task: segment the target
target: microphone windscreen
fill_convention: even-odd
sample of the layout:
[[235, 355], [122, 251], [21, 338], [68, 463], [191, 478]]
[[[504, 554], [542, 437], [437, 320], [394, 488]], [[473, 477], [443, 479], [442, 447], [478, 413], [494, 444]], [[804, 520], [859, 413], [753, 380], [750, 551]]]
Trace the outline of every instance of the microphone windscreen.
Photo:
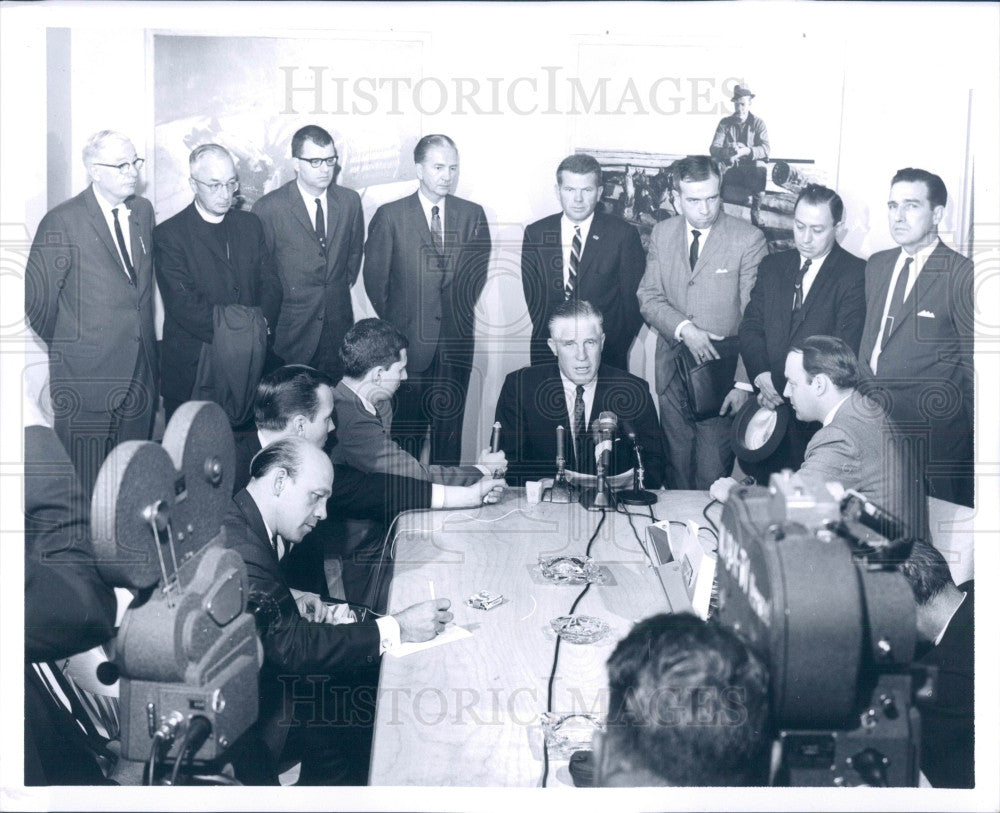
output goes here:
[[610, 411], [603, 411], [599, 414], [598, 421], [598, 427], [601, 432], [613, 433], [617, 429], [618, 421], [616, 414]]

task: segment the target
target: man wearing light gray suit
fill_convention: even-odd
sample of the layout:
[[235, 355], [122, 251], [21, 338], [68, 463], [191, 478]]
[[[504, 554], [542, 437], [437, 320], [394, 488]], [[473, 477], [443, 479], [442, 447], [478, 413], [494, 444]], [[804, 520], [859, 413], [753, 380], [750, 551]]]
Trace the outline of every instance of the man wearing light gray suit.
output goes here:
[[698, 362], [720, 357], [712, 341], [736, 335], [756, 277], [757, 267], [767, 250], [763, 233], [749, 223], [721, 212], [720, 177], [715, 162], [706, 157], [689, 157], [675, 163], [672, 173], [672, 195], [680, 214], [658, 224], [651, 233], [645, 274], [637, 291], [641, 312], [647, 323], [659, 333], [656, 352], [656, 386], [667, 447], [667, 488], [707, 490], [718, 477], [730, 474], [734, 460], [730, 437], [731, 421], [752, 391], [741, 359], [737, 365], [735, 385], [724, 400], [718, 416], [696, 421], [689, 406], [676, 360], [685, 344]]
[[154, 328], [154, 293], [152, 251], [153, 208], [149, 201], [135, 194], [142, 162], [128, 138], [114, 131], [101, 131], [90, 137], [82, 153], [91, 183], [86, 190], [50, 211], [40, 222], [28, 259], [25, 282], [25, 313], [32, 327], [48, 347], [55, 431], [68, 451], [88, 498], [106, 454], [120, 441], [150, 439], [158, 397], [157, 349]]
[[288, 363], [307, 364], [337, 379], [343, 374], [338, 350], [344, 335], [354, 322], [350, 291], [360, 271], [364, 239], [364, 226], [361, 202], [357, 192], [335, 185], [338, 156], [332, 137], [325, 129], [309, 124], [292, 135], [291, 150], [297, 174], [296, 179], [267, 194], [254, 204], [252, 211], [261, 221], [268, 250], [273, 254], [282, 283], [283, 299], [275, 333], [274, 352]]
[[948, 192], [940, 177], [921, 169], [900, 169], [892, 180], [888, 205], [890, 231], [900, 248], [872, 254], [865, 271], [867, 314], [859, 351], [866, 391], [880, 398], [897, 429], [909, 439], [911, 452], [917, 459], [916, 472], [922, 472], [929, 495], [971, 507], [974, 499], [973, 330], [973, 262], [944, 245], [938, 237], [938, 226], [944, 215]]
[[365, 246], [364, 277], [366, 292], [378, 316], [395, 325], [408, 339], [409, 380], [398, 390], [392, 436], [409, 452], [419, 459], [425, 434], [430, 428], [430, 463], [456, 466], [460, 461], [463, 416], [474, 351], [474, 309], [486, 280], [491, 244], [489, 229], [482, 206], [450, 194], [458, 176], [459, 158], [455, 144], [448, 136], [437, 134], [422, 137], [413, 151], [419, 190], [412, 195], [379, 207], [371, 221]]

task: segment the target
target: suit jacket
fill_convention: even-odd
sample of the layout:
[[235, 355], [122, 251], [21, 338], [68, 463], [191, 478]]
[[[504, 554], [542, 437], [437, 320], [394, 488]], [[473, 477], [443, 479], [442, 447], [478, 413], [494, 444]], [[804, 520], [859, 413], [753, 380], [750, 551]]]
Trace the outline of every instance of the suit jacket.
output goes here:
[[114, 240], [91, 186], [85, 191], [51, 210], [41, 221], [27, 260], [25, 286], [25, 313], [33, 329], [49, 347], [51, 384], [55, 398], [64, 387], [85, 411], [104, 411], [116, 408], [126, 396], [140, 353], [145, 353], [155, 383], [158, 379], [154, 321], [153, 244], [153, 208], [143, 197], [131, 197], [122, 206], [128, 210], [131, 257], [137, 284], [130, 283]]
[[201, 217], [193, 203], [154, 229], [154, 247], [157, 277], [165, 308], [161, 389], [165, 398], [181, 402], [188, 400], [191, 395], [202, 343], [211, 343], [213, 338], [213, 306], [236, 304], [261, 308], [272, 333], [281, 305], [281, 284], [265, 241], [261, 223], [254, 214], [231, 209], [222, 221], [229, 247], [228, 256], [213, 237], [210, 224]]
[[274, 351], [288, 363], [310, 363], [320, 345], [321, 336], [326, 332], [323, 350], [326, 370], [339, 377], [342, 368], [337, 351], [344, 335], [354, 322], [350, 291], [360, 271], [364, 239], [364, 224], [360, 197], [355, 191], [333, 185], [326, 190], [325, 201], [327, 213], [325, 252], [315, 232], [315, 213], [307, 210], [295, 179], [261, 198], [253, 205], [252, 212], [260, 218], [268, 250], [273, 254], [284, 292], [275, 332]]
[[[654, 226], [649, 243], [646, 270], [637, 292], [641, 312], [647, 323], [659, 333], [656, 352], [656, 391], [663, 393], [675, 372], [675, 360], [681, 344], [673, 337], [677, 328], [684, 320], [690, 320], [698, 327], [724, 337], [736, 335], [756, 278], [758, 265], [767, 252], [763, 232], [743, 220], [721, 213], [701, 248], [695, 268], [691, 271], [686, 237], [687, 221], [683, 216], [672, 217]], [[736, 380], [748, 381], [742, 358], [737, 366]]]
[[332, 625], [311, 622], [300, 616], [257, 506], [249, 492], [243, 490], [234, 497], [224, 521], [227, 545], [238, 553], [246, 564], [249, 584], [248, 602], [253, 610], [263, 645], [265, 662], [261, 675], [261, 703], [258, 727], [274, 754], [280, 753], [284, 727], [279, 724], [282, 715], [287, 715], [283, 697], [289, 690], [279, 677], [291, 675], [328, 675], [350, 679], [357, 670], [372, 666], [379, 657], [379, 630], [374, 620], [354, 624]]
[[[621, 219], [597, 210], [594, 215], [580, 262], [574, 298], [591, 302], [604, 316], [605, 342], [602, 359], [611, 366], [627, 370], [628, 350], [643, 323], [635, 293], [645, 268], [646, 258], [637, 229]], [[531, 364], [552, 363], [553, 355], [546, 341], [549, 337], [548, 322], [553, 311], [564, 300], [561, 222], [563, 214], [559, 213], [542, 219], [528, 226], [523, 239], [521, 262], [521, 280], [532, 326]]]
[[764, 121], [750, 112], [747, 119], [748, 135], [745, 143], [742, 134], [743, 125], [736, 114], [722, 118], [717, 126], [710, 149], [710, 154], [715, 160], [727, 165], [732, 161], [732, 147], [739, 142], [744, 142], [752, 151], [752, 155], [741, 159], [739, 163], [751, 164], [758, 161], [765, 162], [769, 159], [770, 148], [768, 132]]
[[741, 355], [751, 382], [762, 372], [770, 372], [775, 389], [782, 395], [785, 384], [784, 365], [789, 349], [809, 336], [826, 335], [839, 337], [857, 354], [865, 317], [864, 282], [864, 261], [834, 243], [814, 281], [799, 313], [793, 314], [794, 287], [801, 261], [800, 253], [795, 249], [766, 256], [761, 260], [756, 280], [739, 329]]
[[893, 269], [902, 249], [878, 252], [869, 259], [865, 273], [867, 315], [859, 352], [862, 370], [871, 380], [868, 386], [880, 389], [887, 402], [889, 416], [897, 425], [921, 428], [929, 432], [929, 463], [964, 469], [961, 477], [937, 482], [934, 496], [972, 506], [973, 486], [973, 283], [974, 267], [972, 261], [939, 242], [922, 269], [905, 304], [905, 311], [897, 322], [877, 362], [877, 374], [871, 370], [870, 360], [880, 328]]
[[950, 621], [940, 642], [919, 660], [918, 664], [936, 666], [938, 671], [935, 699], [927, 706], [921, 708], [921, 744], [920, 769], [934, 787], [973, 788], [974, 781], [974, 583], [970, 581], [959, 586], [967, 595]]
[[379, 207], [370, 223], [365, 247], [364, 280], [366, 292], [377, 314], [397, 327], [408, 338], [408, 369], [413, 373], [423, 372], [430, 364], [440, 341], [445, 342], [451, 359], [471, 364], [474, 348], [474, 308], [486, 280], [491, 244], [490, 234], [484, 211], [478, 204], [449, 195], [445, 199], [444, 222], [444, 253], [440, 256], [433, 244], [429, 226], [418, 196], [414, 194]]
[[378, 414], [372, 414], [365, 408], [360, 399], [342, 380], [334, 389], [334, 402], [337, 430], [337, 442], [329, 455], [335, 464], [350, 466], [363, 472], [388, 474], [448, 485], [466, 486], [476, 482], [485, 475], [477, 466], [456, 466], [424, 465], [391, 439], [392, 408], [390, 403], [384, 402], [377, 405]]
[[[501, 423], [501, 445], [508, 459], [507, 480], [511, 485], [523, 485], [525, 481], [554, 476], [556, 469], [556, 427], [561, 425], [566, 429], [564, 453], [567, 469], [589, 474], [597, 473], [592, 432], [588, 431], [580, 445], [581, 460], [574, 462], [571, 418], [557, 364], [528, 366], [506, 376], [496, 407], [495, 419]], [[646, 487], [658, 488], [662, 485], [665, 458], [662, 433], [647, 383], [638, 377], [603, 364], [599, 370], [589, 426], [594, 426], [601, 411], [613, 411], [618, 418], [618, 437], [614, 444], [609, 474], [619, 473], [635, 467], [634, 447], [625, 436], [625, 421], [630, 423], [642, 448]]]

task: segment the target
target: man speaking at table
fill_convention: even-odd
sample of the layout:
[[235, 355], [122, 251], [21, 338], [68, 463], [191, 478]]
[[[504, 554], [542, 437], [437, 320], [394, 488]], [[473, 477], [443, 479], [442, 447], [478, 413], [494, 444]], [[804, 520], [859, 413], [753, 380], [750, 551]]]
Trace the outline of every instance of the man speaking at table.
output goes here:
[[424, 642], [438, 635], [453, 617], [447, 598], [420, 602], [397, 613], [370, 620], [356, 620], [363, 608], [317, 606], [328, 620], [318, 622], [302, 616], [278, 563], [285, 553], [324, 519], [333, 480], [333, 467], [326, 453], [303, 438], [291, 437], [273, 443], [256, 455], [251, 466], [251, 479], [246, 488], [235, 495], [225, 522], [227, 542], [246, 562], [249, 585], [249, 603], [254, 612], [264, 647], [265, 661], [261, 677], [261, 700], [257, 729], [276, 762], [301, 757], [302, 766], [298, 784], [366, 784], [379, 656], [402, 642]]
[[588, 301], [572, 299], [559, 304], [549, 320], [549, 345], [557, 363], [529, 366], [507, 375], [496, 407], [496, 420], [501, 424], [500, 445], [507, 458], [507, 480], [512, 486], [556, 474], [557, 427], [564, 427], [564, 455], [568, 471], [594, 475], [596, 468], [594, 429], [603, 413], [612, 412], [617, 422], [617, 435], [610, 458], [609, 475], [627, 472], [635, 466], [635, 445], [640, 445], [645, 471], [645, 487], [658, 488], [662, 485], [664, 458], [662, 434], [647, 383], [638, 377], [601, 363], [605, 337], [602, 316]]

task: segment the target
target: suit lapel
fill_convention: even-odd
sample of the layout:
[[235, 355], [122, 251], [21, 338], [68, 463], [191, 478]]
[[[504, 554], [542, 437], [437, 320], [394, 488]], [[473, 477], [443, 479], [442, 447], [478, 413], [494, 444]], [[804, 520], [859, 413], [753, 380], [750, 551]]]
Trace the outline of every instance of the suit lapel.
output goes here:
[[417, 193], [415, 193], [407, 199], [406, 210], [406, 216], [410, 230], [419, 237], [422, 245], [426, 245], [430, 249], [434, 250], [429, 225]]
[[448, 195], [445, 201], [444, 224], [444, 249], [443, 253], [447, 264], [447, 270], [454, 270], [454, 263], [457, 247], [460, 239], [457, 207], [452, 196]]
[[[701, 243], [698, 259], [692, 274], [692, 279], [714, 265], [714, 256], [719, 254], [726, 243], [725, 213], [720, 213], [718, 220], [712, 227], [708, 236]], [[685, 263], [689, 264], [688, 256], [685, 256]], [[686, 238], [682, 246], [687, 247]]]
[[317, 248], [320, 248], [319, 238], [316, 234], [314, 218], [307, 209], [304, 201], [297, 187], [297, 182], [294, 180], [287, 185], [288, 203], [293, 215], [298, 223], [309, 235], [312, 241], [314, 241]]
[[128, 278], [118, 249], [102, 210], [96, 199], [96, 194], [91, 185], [86, 201], [88, 212], [90, 216], [92, 226], [102, 241], [113, 260], [120, 270], [123, 280], [128, 282]]
[[900, 328], [911, 319], [915, 318], [922, 305], [928, 305], [938, 300], [938, 288], [946, 284], [948, 271], [947, 262], [947, 256], [943, 248], [943, 244], [939, 241], [936, 247], [922, 268], [904, 305], [902, 314], [894, 326], [890, 337], [890, 341], [900, 334]]
[[597, 266], [602, 248], [603, 222], [598, 213], [595, 212], [588, 235], [578, 271], [582, 282], [584, 275], [589, 273], [591, 268]]
[[144, 274], [140, 274], [141, 270], [145, 268], [147, 254], [145, 245], [141, 235], [141, 227], [138, 216], [132, 206], [134, 198], [130, 198], [126, 203], [129, 211], [130, 241], [131, 259], [137, 278], [137, 285], [144, 286], [147, 281]]
[[[812, 308], [828, 305], [827, 296], [828, 291], [832, 287], [838, 273], [838, 264], [843, 253], [838, 244], [834, 244], [815, 278], [802, 307], [799, 322], [800, 326], [806, 319]], [[794, 280], [797, 269], [793, 267], [791, 270], [792, 288], [794, 288]], [[815, 305], [818, 301], [822, 305]]]
[[333, 183], [326, 191], [327, 220], [326, 235], [326, 245], [327, 271], [331, 269], [335, 254], [328, 249], [339, 242], [339, 231], [343, 228], [341, 208], [337, 197], [333, 191]]
[[250, 529], [262, 545], [266, 548], [273, 559], [276, 566], [281, 566], [277, 554], [272, 543], [261, 515], [255, 501], [245, 488], [238, 493], [233, 498], [247, 520]]

